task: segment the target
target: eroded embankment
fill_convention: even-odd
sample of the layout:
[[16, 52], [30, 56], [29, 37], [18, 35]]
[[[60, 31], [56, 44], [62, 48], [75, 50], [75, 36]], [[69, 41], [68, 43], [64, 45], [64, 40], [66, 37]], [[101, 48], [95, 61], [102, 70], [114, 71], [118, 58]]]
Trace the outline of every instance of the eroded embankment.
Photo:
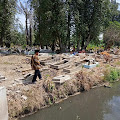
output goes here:
[[36, 84], [22, 85], [13, 86], [12, 88], [7, 88], [8, 90], [8, 100], [9, 112], [9, 116], [10, 120], [12, 120], [20, 117], [23, 116], [34, 113], [35, 112], [42, 108], [43, 108], [58, 102], [69, 97], [69, 96], [74, 95], [77, 93], [84, 92], [82, 91], [87, 91], [92, 88], [95, 87], [99, 87], [97, 86], [103, 85], [104, 81], [103, 76], [104, 71], [103, 66], [99, 66], [94, 69], [85, 69], [83, 68], [82, 70], [75, 74], [74, 78], [72, 80], [68, 81], [61, 85], [55, 85], [51, 80], [53, 79], [51, 78], [57, 75], [57, 73], [53, 70], [51, 70], [47, 71], [47, 75], [46, 73], [43, 73], [43, 79], [42, 81], [38, 81]]

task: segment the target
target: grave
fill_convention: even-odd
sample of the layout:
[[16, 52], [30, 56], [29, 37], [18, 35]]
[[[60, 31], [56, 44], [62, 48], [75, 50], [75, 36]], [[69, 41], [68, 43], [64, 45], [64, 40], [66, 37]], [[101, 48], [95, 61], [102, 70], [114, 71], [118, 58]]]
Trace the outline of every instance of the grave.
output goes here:
[[88, 68], [88, 69], [96, 67], [96, 66], [100, 63], [96, 62], [93, 64], [88, 65], [87, 63], [83, 65], [84, 68]]
[[45, 59], [40, 61], [40, 64], [46, 66], [48, 62], [49, 63], [52, 61], [52, 57]]
[[78, 71], [82, 66], [82, 64], [78, 64], [78, 65], [71, 67], [71, 66], [67, 68], [65, 68], [64, 67], [63, 72], [67, 73], [71, 73], [75, 71]]
[[40, 64], [45, 66], [48, 65], [54, 64], [58, 62], [61, 62], [62, 60], [62, 58], [58, 57], [51, 57], [45, 60], [41, 60], [40, 63]]
[[0, 120], [8, 120], [8, 108], [7, 101], [6, 92], [6, 88], [4, 87], [0, 87]]
[[59, 75], [61, 76], [54, 77], [52, 80], [54, 83], [61, 84], [71, 79], [72, 78], [68, 75]]
[[68, 60], [63, 60], [60, 62], [58, 62], [50, 65], [51, 68], [59, 70], [60, 69], [62, 69], [70, 66], [70, 62], [66, 61]]
[[115, 54], [111, 55], [113, 59], [119, 59], [120, 57], [119, 55], [113, 55]]
[[20, 84], [28, 84], [32, 83], [33, 75], [34, 74], [28, 74], [26, 75], [22, 78], [20, 78], [16, 80], [15, 81]]

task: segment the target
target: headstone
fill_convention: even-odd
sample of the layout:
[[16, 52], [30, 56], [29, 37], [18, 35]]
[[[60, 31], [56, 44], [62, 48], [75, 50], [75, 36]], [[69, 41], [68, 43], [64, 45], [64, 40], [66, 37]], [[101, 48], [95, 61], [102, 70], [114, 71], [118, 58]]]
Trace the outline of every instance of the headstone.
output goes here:
[[6, 92], [6, 88], [4, 87], [0, 87], [0, 120], [8, 120], [8, 108], [7, 101]]

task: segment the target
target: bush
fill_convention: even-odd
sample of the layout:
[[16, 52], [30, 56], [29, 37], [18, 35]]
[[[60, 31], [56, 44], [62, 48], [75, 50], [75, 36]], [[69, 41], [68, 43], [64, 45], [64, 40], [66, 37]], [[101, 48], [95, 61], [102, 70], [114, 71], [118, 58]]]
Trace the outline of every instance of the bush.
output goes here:
[[106, 70], [104, 74], [104, 80], [106, 80], [110, 82], [114, 82], [120, 78], [120, 70], [115, 68], [110, 68]]
[[22, 47], [22, 49], [25, 49], [27, 45], [25, 44], [23, 44]]
[[90, 50], [95, 50], [93, 51], [98, 50], [104, 50], [103, 44], [96, 45], [92, 44], [89, 44], [86, 49], [89, 51]]

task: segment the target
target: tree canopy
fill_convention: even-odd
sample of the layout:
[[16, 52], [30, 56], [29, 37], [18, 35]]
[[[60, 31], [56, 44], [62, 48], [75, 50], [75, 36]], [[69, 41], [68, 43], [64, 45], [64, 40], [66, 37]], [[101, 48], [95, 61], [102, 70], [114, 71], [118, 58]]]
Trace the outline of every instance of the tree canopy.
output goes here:
[[[11, 0], [1, 0], [0, 3], [0, 45], [4, 45], [9, 44], [8, 47], [11, 43], [15, 44], [19, 44], [18, 45], [24, 44], [32, 46], [32, 44], [35, 45], [40, 45], [42, 49], [43, 47], [44, 46], [49, 47], [53, 50], [58, 49], [62, 52], [69, 51], [71, 46], [73, 46], [77, 48], [77, 50], [84, 49], [88, 48], [87, 47], [90, 43], [99, 44], [99, 37], [100, 33], [105, 33], [104, 38], [104, 42], [106, 38], [106, 33], [108, 36], [108, 32], [110, 32], [111, 28], [111, 20], [114, 24], [114, 21], [120, 21], [120, 13], [118, 9], [118, 4], [116, 3], [111, 2], [108, 0], [27, 0], [28, 7], [23, 5], [21, 1]], [[17, 29], [15, 27], [15, 16], [16, 12], [18, 9], [16, 6], [17, 2], [21, 2], [20, 3], [19, 9], [22, 9], [24, 11], [26, 19], [26, 29], [21, 32]]]

